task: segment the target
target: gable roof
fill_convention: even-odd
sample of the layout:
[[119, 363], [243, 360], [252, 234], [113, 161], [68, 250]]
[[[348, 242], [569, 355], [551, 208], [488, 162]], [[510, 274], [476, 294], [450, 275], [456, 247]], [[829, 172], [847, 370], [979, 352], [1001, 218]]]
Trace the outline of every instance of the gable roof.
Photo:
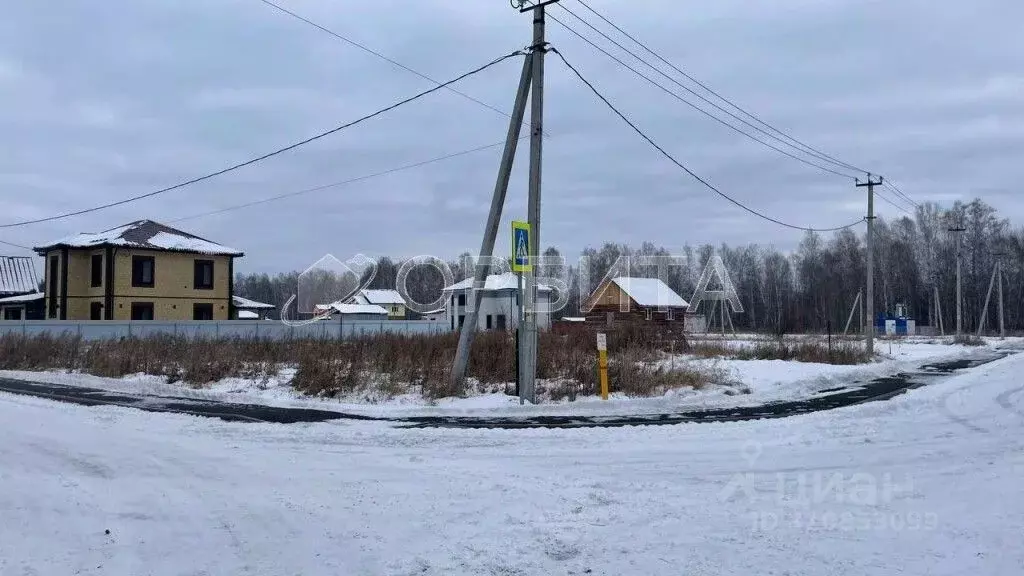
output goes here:
[[252, 300], [235, 295], [232, 296], [234, 307], [241, 310], [273, 309], [277, 307], [272, 304], [264, 303]]
[[[514, 290], [518, 289], [518, 278], [516, 274], [507, 271], [506, 273], [487, 276], [484, 287], [484, 291]], [[473, 287], [474, 279], [475, 278], [471, 277], [443, 289], [445, 291], [467, 290]], [[539, 291], [551, 291], [552, 287], [539, 283], [537, 287]]]
[[35, 248], [36, 252], [42, 254], [53, 248], [90, 248], [106, 246], [117, 246], [151, 250], [195, 253], [213, 255], [244, 256], [241, 251], [212, 242], [194, 235], [151, 220], [141, 220], [97, 233], [81, 233], [63, 238]]
[[336, 302], [331, 304], [320, 304], [315, 306], [315, 310], [321, 313], [329, 311], [330, 314], [360, 314], [387, 315], [388, 311], [380, 306], [371, 304], [367, 305], [361, 304], [344, 304]]
[[389, 289], [364, 289], [359, 292], [369, 304], [397, 304], [404, 305], [405, 301], [397, 290]]
[[[686, 308], [689, 304], [661, 280], [657, 278], [615, 277], [611, 281], [638, 306], [649, 307]], [[599, 296], [600, 292], [595, 294]]]
[[15, 304], [31, 302], [44, 299], [46, 295], [42, 292], [34, 292], [31, 293], [0, 298], [0, 305], [5, 304]]
[[9, 256], [0, 256], [0, 295], [9, 295], [30, 293], [38, 291], [38, 284], [39, 280], [36, 274], [33, 257]]

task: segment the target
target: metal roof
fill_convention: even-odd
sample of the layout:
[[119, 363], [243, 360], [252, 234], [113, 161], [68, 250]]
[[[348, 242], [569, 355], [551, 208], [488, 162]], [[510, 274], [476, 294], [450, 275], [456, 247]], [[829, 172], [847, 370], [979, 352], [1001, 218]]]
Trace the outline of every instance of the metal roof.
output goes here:
[[103, 246], [121, 246], [151, 250], [173, 251], [217, 255], [243, 256], [241, 251], [215, 243], [183, 231], [149, 220], [140, 220], [99, 233], [81, 233], [63, 238], [35, 248], [37, 252], [41, 254], [50, 249], [59, 247], [82, 248], [91, 248]]
[[36, 273], [33, 257], [7, 256], [0, 256], [0, 296], [5, 296], [29, 293], [38, 291], [39, 279]]

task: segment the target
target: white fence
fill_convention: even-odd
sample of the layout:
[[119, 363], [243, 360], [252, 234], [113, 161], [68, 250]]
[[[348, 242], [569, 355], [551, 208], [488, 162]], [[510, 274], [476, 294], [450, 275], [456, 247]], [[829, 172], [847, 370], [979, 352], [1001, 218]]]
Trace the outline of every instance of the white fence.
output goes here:
[[289, 326], [278, 321], [262, 320], [198, 321], [124, 321], [6, 320], [0, 320], [0, 336], [11, 333], [29, 336], [44, 334], [55, 336], [66, 334], [78, 336], [88, 340], [112, 338], [141, 337], [158, 334], [212, 338], [260, 338], [277, 340], [299, 338], [342, 339], [377, 333], [418, 334], [435, 334], [449, 331], [446, 322], [421, 320], [343, 320], [331, 319], [300, 326]]

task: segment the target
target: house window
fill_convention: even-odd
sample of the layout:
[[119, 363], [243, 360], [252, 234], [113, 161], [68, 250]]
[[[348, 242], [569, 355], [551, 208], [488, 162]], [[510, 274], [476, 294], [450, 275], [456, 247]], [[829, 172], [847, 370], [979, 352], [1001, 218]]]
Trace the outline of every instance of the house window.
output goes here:
[[214, 282], [213, 278], [214, 268], [214, 264], [212, 260], [194, 260], [194, 289], [212, 289]]
[[96, 254], [91, 256], [91, 287], [98, 287], [102, 286], [103, 268], [103, 254]]
[[487, 316], [486, 314], [486, 329], [488, 330], [492, 329], [492, 315], [488, 314]]
[[154, 320], [154, 306], [152, 302], [133, 302], [131, 305], [131, 320]]
[[646, 309], [645, 312], [645, 319], [648, 320], [652, 320], [652, 313], [651, 309]]
[[103, 304], [99, 302], [90, 302], [90, 320], [102, 320], [102, 316]]
[[496, 315], [496, 325], [497, 329], [502, 330], [506, 330], [506, 315], [502, 314]]
[[213, 320], [213, 304], [207, 303], [195, 303], [193, 306], [193, 320]]
[[3, 316], [4, 320], [21, 320], [21, 308], [16, 308], [10, 307], [4, 309], [4, 313]]
[[465, 315], [459, 315], [458, 327], [461, 329], [463, 327], [465, 319]]
[[454, 330], [455, 328], [455, 318], [454, 314], [451, 318], [451, 329]]
[[132, 287], [154, 287], [155, 265], [154, 258], [150, 256], [132, 256]]
[[55, 255], [50, 257], [49, 262], [49, 287], [47, 296], [48, 302], [48, 318], [57, 318], [57, 302], [58, 280], [59, 257]]
[[667, 311], [666, 316], [667, 320], [672, 321], [674, 320], [674, 312], [671, 308]]
[[461, 306], [465, 306], [466, 304], [466, 296], [464, 293], [458, 295], [458, 305]]

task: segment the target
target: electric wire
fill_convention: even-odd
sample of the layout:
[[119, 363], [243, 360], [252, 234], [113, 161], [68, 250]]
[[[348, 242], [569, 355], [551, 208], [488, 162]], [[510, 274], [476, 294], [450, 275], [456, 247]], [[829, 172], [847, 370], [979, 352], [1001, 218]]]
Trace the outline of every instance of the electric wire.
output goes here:
[[181, 182], [177, 184], [139, 195], [100, 205], [47, 217], [11, 223], [0, 224], [0, 228], [9, 228], [57, 220], [102, 210], [177, 190], [233, 171], [262, 161], [285, 152], [289, 151], [361, 123], [456, 83], [465, 78], [476, 74], [510, 58], [526, 54], [521, 49], [507, 54], [434, 87], [411, 96], [352, 121], [340, 125], [305, 139], [267, 153], [213, 172]]
[[[334, 37], [352, 46], [387, 62], [401, 69], [437, 85], [441, 85], [441, 82], [384, 54], [305, 17], [270, 0], [258, 0], [264, 4]], [[477, 104], [507, 117], [511, 114], [450, 86], [446, 86], [447, 90]]]
[[[667, 59], [592, 7], [584, 0], [576, 0], [586, 9], [651, 55], [707, 92], [764, 127], [810, 154], [838, 166], [858, 172], [870, 172], [852, 164], [845, 162], [806, 143], [779, 129], [727, 98]], [[583, 19], [564, 6], [558, 5], [564, 10], [586, 23]]]
[[[342, 186], [367, 180], [462, 156], [504, 145], [506, 141], [497, 142], [433, 158], [343, 180], [335, 182], [276, 195], [257, 200], [178, 218], [168, 221], [168, 223], [175, 223], [233, 211], [318, 191]], [[528, 135], [519, 139], [529, 138]]]
[[784, 227], [803, 231], [824, 232], [836, 231], [853, 227], [863, 222], [863, 218], [856, 221], [842, 226], [817, 228], [791, 224], [777, 219], [749, 207], [725, 193], [684, 165], [659, 145], [622, 112], [616, 107], [574, 66], [567, 59], [558, 49], [550, 48], [576, 76], [585, 85], [613, 112], [649, 144], [674, 164], [700, 183], [721, 197], [747, 212], [765, 220]]
[[709, 112], [678, 94], [622, 60], [563, 22], [553, 15], [547, 14], [550, 18], [574, 35], [636, 75], [688, 106], [736, 132], [786, 156], [822, 171], [851, 180], [855, 178], [853, 175], [835, 170], [794, 154], [773, 144], [745, 131], [738, 127]]

